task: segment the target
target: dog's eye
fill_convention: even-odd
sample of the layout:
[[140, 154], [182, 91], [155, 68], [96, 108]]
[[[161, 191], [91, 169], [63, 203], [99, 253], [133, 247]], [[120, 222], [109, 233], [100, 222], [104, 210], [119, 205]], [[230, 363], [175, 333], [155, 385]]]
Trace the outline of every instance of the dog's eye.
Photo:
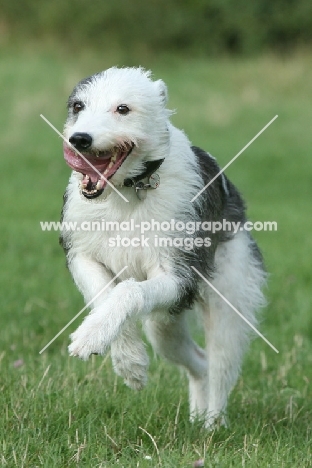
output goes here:
[[73, 107], [73, 111], [75, 114], [80, 112], [84, 107], [85, 106], [81, 103], [83, 102], [77, 101], [79, 102], [74, 102]]
[[123, 115], [127, 115], [130, 111], [129, 107], [127, 105], [123, 104], [122, 104], [118, 106], [116, 110], [119, 114]]

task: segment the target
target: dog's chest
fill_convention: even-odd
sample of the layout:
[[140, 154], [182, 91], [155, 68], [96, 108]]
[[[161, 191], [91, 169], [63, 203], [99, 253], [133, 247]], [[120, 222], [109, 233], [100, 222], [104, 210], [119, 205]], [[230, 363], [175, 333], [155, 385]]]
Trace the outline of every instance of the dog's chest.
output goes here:
[[167, 262], [168, 250], [159, 245], [158, 240], [160, 236], [159, 231], [151, 231], [145, 230], [147, 220], [155, 219], [155, 214], [149, 211], [130, 209], [126, 204], [120, 209], [110, 205], [91, 203], [69, 203], [64, 214], [64, 221], [69, 221], [77, 227], [71, 234], [70, 244], [73, 252], [93, 258], [107, 267], [113, 272], [117, 273], [126, 266], [125, 277], [133, 277], [140, 281], [147, 279], [154, 271]]

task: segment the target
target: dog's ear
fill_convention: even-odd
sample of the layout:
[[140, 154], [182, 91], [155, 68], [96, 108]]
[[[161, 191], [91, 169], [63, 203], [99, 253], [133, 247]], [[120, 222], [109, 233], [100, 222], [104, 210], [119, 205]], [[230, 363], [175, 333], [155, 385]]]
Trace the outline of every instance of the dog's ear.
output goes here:
[[155, 86], [156, 84], [160, 96], [162, 100], [164, 107], [167, 103], [168, 99], [168, 93], [166, 84], [161, 80], [158, 80], [155, 82]]

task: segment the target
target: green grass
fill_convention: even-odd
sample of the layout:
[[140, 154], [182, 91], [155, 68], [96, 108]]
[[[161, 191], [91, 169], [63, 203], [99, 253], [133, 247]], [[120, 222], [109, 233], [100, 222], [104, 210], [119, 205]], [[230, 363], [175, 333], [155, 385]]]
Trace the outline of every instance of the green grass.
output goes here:
[[251, 220], [273, 220], [278, 222], [278, 232], [254, 232], [263, 251], [270, 277], [267, 293], [269, 304], [263, 315], [261, 331], [281, 351], [278, 356], [260, 339], [255, 339], [245, 360], [242, 375], [231, 396], [229, 406], [230, 428], [208, 433], [198, 423], [191, 425], [188, 420], [187, 387], [185, 376], [164, 361], [152, 357], [148, 386], [140, 393], [132, 392], [113, 374], [109, 357], [103, 360], [94, 356], [87, 364], [67, 356], [68, 335], [79, 324], [79, 319], [40, 356], [39, 351], [84, 305], [66, 269], [64, 256], [58, 245], [58, 233], [41, 233], [39, 220], [58, 220], [69, 172], [62, 158], [61, 141], [39, 116], [41, 112], [61, 130], [66, 112], [65, 103], [72, 86], [82, 77], [115, 64], [130, 65], [140, 63], [121, 52], [100, 57], [88, 51], [74, 54], [53, 52], [49, 45], [40, 47], [3, 50], [0, 82], [2, 91], [0, 121], [2, 148], [0, 189], [2, 221], [0, 241], [2, 267], [0, 271], [1, 297], [0, 386], [1, 428], [0, 465], [7, 467], [161, 467], [165, 468], [190, 467], [195, 460], [205, 457], [205, 467], [308, 467], [312, 465], [311, 444], [312, 315], [311, 310], [311, 186], [312, 56], [301, 53], [283, 60], [270, 56], [254, 59], [193, 59], [142, 56], [140, 64], [153, 69], [156, 78], [163, 78], [169, 86], [171, 108], [178, 109], [172, 121], [186, 131], [193, 143], [210, 151], [223, 166], [275, 115], [280, 116], [253, 145], [248, 148], [226, 172], [245, 195]]

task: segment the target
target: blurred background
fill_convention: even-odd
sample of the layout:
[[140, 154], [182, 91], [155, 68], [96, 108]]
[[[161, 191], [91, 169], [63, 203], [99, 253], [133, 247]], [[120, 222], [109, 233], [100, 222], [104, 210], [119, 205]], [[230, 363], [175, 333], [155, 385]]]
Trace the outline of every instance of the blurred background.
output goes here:
[[312, 26], [311, 3], [307, 0], [255, 0], [251, 2], [228, 0], [152, 0], [148, 2], [141, 0], [127, 0], [109, 1], [93, 0], [89, 2], [85, 0], [74, 0], [70, 2], [59, 0], [52, 2], [44, 0], [39, 3], [34, 0], [24, 0], [22, 4], [17, 0], [2, 0], [2, 17], [1, 24], [2, 36], [10, 37], [14, 36], [24, 41], [33, 38], [41, 41], [50, 38], [64, 41], [65, 45], [79, 48], [89, 46], [104, 53], [105, 49], [125, 48], [131, 53], [135, 52], [161, 53], [165, 52], [198, 54], [243, 53], [253, 53], [269, 49], [273, 49], [287, 52], [297, 46], [310, 44], [312, 37]]
[[[311, 213], [312, 177], [311, 148], [312, 96], [312, 0], [132, 0], [75, 0], [69, 1], [1, 0], [0, 37], [0, 136], [2, 152], [1, 161], [1, 270], [0, 354], [5, 375], [14, 387], [21, 377], [52, 359], [60, 376], [69, 340], [68, 336], [77, 324], [66, 330], [46, 352], [45, 357], [39, 356], [39, 351], [84, 305], [66, 270], [64, 255], [58, 244], [58, 232], [41, 232], [39, 221], [58, 221], [62, 205], [62, 197], [70, 172], [63, 160], [61, 140], [41, 118], [41, 113], [61, 131], [66, 117], [66, 100], [74, 85], [82, 78], [112, 66], [142, 66], [152, 70], [155, 79], [161, 78], [167, 83], [169, 91], [169, 108], [176, 110], [172, 122], [185, 131], [193, 143], [211, 152], [223, 167], [277, 114], [278, 118], [225, 172], [239, 188], [247, 202], [249, 218], [253, 221], [277, 221], [278, 232], [253, 232], [263, 252], [270, 275], [267, 292], [268, 306], [263, 315], [261, 330], [281, 352], [277, 357], [259, 338], [253, 343], [245, 375], [250, 391], [259, 391], [259, 365], [266, 393], [286, 407], [282, 390], [286, 388], [299, 409], [310, 390], [312, 355], [311, 272], [312, 228]], [[85, 373], [84, 363], [74, 363], [78, 368]]]

